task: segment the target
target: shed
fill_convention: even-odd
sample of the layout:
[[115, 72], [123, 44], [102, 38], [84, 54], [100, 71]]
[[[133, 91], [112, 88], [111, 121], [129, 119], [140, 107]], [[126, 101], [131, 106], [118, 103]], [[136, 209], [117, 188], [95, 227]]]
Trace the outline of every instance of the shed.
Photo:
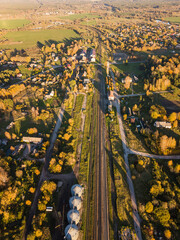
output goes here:
[[80, 220], [80, 216], [79, 211], [72, 209], [74, 210], [70, 210], [67, 214], [67, 218], [69, 223], [72, 224], [76, 224], [77, 225], [78, 224]]

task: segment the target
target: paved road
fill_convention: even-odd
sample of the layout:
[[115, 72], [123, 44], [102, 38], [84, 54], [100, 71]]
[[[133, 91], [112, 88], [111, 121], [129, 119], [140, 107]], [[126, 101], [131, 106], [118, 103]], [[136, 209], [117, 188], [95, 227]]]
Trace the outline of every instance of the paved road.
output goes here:
[[127, 181], [129, 188], [131, 198], [133, 213], [134, 227], [138, 240], [142, 240], [141, 230], [140, 223], [140, 218], [138, 212], [136, 200], [135, 195], [134, 188], [132, 180], [131, 175], [128, 158], [129, 150], [127, 146], [126, 138], [122, 120], [122, 118], [120, 110], [120, 102], [118, 98], [117, 97], [117, 93], [115, 84], [114, 75], [111, 69], [110, 68], [110, 73], [112, 77], [113, 81], [113, 87], [114, 91], [115, 101], [117, 112], [118, 121], [119, 125], [122, 143], [123, 148], [124, 152], [125, 167], [126, 169]]
[[142, 152], [131, 149], [127, 150], [129, 151], [129, 154], [141, 155], [142, 156], [150, 158], [159, 159], [165, 159], [169, 160], [167, 159], [173, 159], [171, 160], [175, 159], [179, 160], [180, 159], [180, 155], [158, 155], [147, 153]]
[[[146, 93], [130, 94], [124, 95], [118, 95], [116, 91], [117, 96], [116, 94], [117, 98], [121, 98], [134, 97], [139, 96], [146, 95]], [[160, 91], [152, 92], [152, 94], [157, 94], [161, 93], [174, 92], [170, 90], [171, 91]]]

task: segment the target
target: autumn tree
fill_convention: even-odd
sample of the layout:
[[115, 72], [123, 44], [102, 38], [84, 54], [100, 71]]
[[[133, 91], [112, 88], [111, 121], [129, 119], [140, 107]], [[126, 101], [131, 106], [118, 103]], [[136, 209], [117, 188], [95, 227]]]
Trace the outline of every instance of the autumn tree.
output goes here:
[[8, 182], [9, 181], [8, 174], [1, 166], [0, 169], [0, 187], [4, 187]]
[[130, 88], [131, 81], [132, 83], [132, 78], [130, 76], [126, 76], [124, 86], [127, 90], [128, 89]]

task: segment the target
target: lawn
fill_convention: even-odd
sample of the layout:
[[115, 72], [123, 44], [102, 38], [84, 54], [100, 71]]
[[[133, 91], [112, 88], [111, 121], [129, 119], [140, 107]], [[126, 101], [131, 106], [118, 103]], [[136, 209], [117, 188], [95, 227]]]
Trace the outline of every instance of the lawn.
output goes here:
[[68, 19], [73, 21], [76, 20], [86, 18], [90, 19], [94, 18], [98, 18], [101, 16], [97, 15], [96, 15], [88, 13], [84, 13], [80, 14], [73, 14], [65, 16], [60, 16], [61, 19]]
[[14, 48], [20, 49], [23, 48], [28, 48], [35, 47], [38, 41], [44, 44], [46, 40], [47, 41], [56, 41], [61, 42], [71, 38], [78, 38], [79, 36], [74, 30], [68, 29], [48, 29], [50, 30], [32, 31], [26, 31], [10, 32], [8, 33], [3, 37], [8, 39], [8, 43], [7, 41], [6, 44], [0, 44], [0, 47], [5, 48], [13, 49]]
[[8, 19], [4, 20], [0, 20], [0, 29], [12, 29], [20, 27], [22, 27], [27, 24], [31, 22], [30, 21], [26, 19], [13, 19], [11, 20]]
[[173, 23], [180, 23], [180, 17], [169, 17], [165, 18], [165, 20]]

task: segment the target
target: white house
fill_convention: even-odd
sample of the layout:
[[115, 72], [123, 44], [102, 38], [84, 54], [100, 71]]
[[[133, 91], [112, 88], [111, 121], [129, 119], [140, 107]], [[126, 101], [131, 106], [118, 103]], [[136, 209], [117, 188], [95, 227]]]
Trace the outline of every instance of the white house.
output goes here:
[[160, 127], [163, 128], [169, 128], [170, 130], [171, 126], [171, 123], [170, 122], [160, 121], [156, 121], [154, 124], [155, 127], [160, 128]]

